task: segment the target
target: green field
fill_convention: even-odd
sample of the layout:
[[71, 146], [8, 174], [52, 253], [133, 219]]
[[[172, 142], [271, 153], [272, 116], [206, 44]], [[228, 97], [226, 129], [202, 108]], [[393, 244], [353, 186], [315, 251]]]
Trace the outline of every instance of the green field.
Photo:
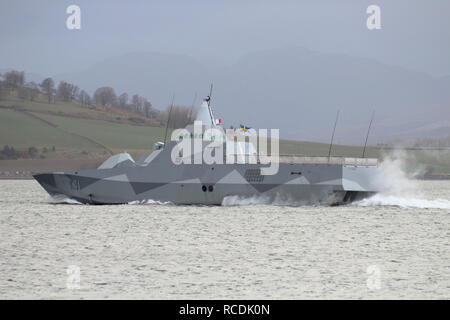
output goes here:
[[22, 113], [7, 109], [0, 108], [0, 146], [9, 145], [21, 150], [32, 146], [40, 148], [43, 147], [50, 147], [54, 146], [58, 149], [74, 149], [79, 148], [87, 150], [93, 150], [97, 148], [96, 145], [84, 139], [77, 137], [45, 124]]
[[[311, 156], [328, 156], [329, 152], [329, 144], [313, 142], [309, 142], [289, 140], [280, 140], [280, 152], [286, 154], [299, 154]], [[361, 146], [353, 146], [337, 145], [333, 145], [331, 151], [331, 156], [362, 157], [363, 149]], [[380, 153], [379, 149], [369, 148], [366, 149], [365, 156], [368, 157], [378, 157]]]
[[[118, 118], [127, 119], [130, 115], [116, 110], [99, 107], [88, 108], [76, 102], [59, 102], [48, 104], [42, 96], [35, 102], [24, 101], [11, 96], [7, 99], [0, 101], [0, 148], [6, 145], [12, 146], [18, 150], [25, 150], [32, 146], [39, 149], [45, 147], [50, 148], [54, 146], [58, 152], [53, 155], [46, 155], [46, 157], [77, 157], [81, 158], [94, 155], [105, 158], [111, 153], [128, 152], [134, 157], [138, 157], [151, 149], [154, 142], [164, 140], [164, 132], [165, 128], [161, 126], [139, 125], [127, 122], [117, 122]], [[404, 153], [409, 171], [414, 171], [419, 167], [434, 173], [450, 174], [450, 150], [406, 150]], [[286, 140], [280, 140], [280, 154], [298, 154], [310, 156], [328, 156], [329, 145], [322, 143]], [[362, 146], [351, 146], [335, 145], [332, 149], [332, 156], [362, 157]], [[366, 151], [366, 157], [384, 158], [394, 150], [382, 150], [378, 148], [370, 147]]]
[[[164, 128], [154, 125], [155, 120], [147, 119], [143, 116], [117, 109], [98, 106], [85, 106], [76, 101], [70, 102], [58, 101], [49, 104], [45, 96], [39, 95], [33, 102], [17, 98], [16, 93], [12, 92], [0, 101], [0, 148], [6, 145], [12, 146], [17, 150], [25, 150], [30, 147], [43, 148], [50, 148], [54, 146], [62, 159], [68, 155], [82, 157], [95, 153], [102, 155], [125, 151], [135, 154], [141, 154], [148, 151], [152, 147], [153, 141], [161, 140]], [[47, 154], [46, 157], [58, 157], [54, 154]], [[140, 123], [136, 125], [136, 118]]]
[[12, 108], [20, 110], [57, 115], [71, 117], [102, 120], [122, 123], [137, 124], [129, 119], [132, 118], [138, 119], [145, 124], [154, 125], [155, 120], [148, 119], [141, 115], [114, 108], [109, 108], [96, 105], [86, 106], [77, 101], [66, 102], [64, 101], [58, 100], [53, 103], [49, 103], [46, 97], [42, 95], [38, 95], [33, 101], [26, 100], [18, 98], [16, 93], [13, 91], [6, 96], [0, 99], [0, 108]]
[[41, 114], [35, 114], [40, 117], [55, 124], [60, 128], [68, 132], [79, 134], [95, 141], [106, 147], [114, 152], [145, 152], [152, 148], [154, 142], [164, 140], [164, 128], [158, 127], [135, 126], [123, 124], [119, 124], [98, 120], [93, 120], [72, 118]]

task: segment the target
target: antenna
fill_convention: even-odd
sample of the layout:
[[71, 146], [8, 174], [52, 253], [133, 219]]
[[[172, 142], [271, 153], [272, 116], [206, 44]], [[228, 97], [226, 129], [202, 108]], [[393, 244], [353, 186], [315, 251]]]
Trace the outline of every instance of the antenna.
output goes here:
[[213, 83], [211, 83], [210, 88], [210, 90], [208, 102], [208, 107], [210, 105], [211, 97], [212, 97], [213, 87]]
[[175, 94], [172, 95], [172, 100], [168, 115], [168, 119], [167, 119], [165, 132], [164, 143], [164, 147], [166, 146], [166, 142], [168, 129], [170, 118], [174, 102]]
[[338, 109], [334, 125], [334, 127], [332, 135], [330, 144], [329, 148], [328, 159], [330, 159], [331, 153], [334, 137], [337, 124], [340, 111]]
[[375, 109], [372, 113], [371, 119], [369, 125], [367, 132], [367, 133], [364, 146], [363, 151], [362, 157], [364, 158], [365, 157], [365, 153], [368, 140], [371, 128], [375, 113]]
[[211, 121], [213, 126], [215, 126], [213, 114], [211, 106], [210, 107], [211, 98], [213, 90], [213, 83], [211, 83], [210, 88], [210, 92], [208, 98], [207, 105], [208, 103], [208, 108], [210, 115]]

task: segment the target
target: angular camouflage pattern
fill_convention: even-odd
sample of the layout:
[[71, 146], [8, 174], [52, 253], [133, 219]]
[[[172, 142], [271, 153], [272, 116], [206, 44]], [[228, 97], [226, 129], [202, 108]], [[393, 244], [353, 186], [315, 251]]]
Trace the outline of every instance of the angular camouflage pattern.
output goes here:
[[379, 170], [378, 166], [365, 166], [330, 164], [280, 163], [278, 173], [274, 175], [261, 175], [262, 164], [174, 164], [171, 159], [171, 150], [176, 142], [172, 142], [166, 148], [156, 151], [149, 156], [150, 162], [140, 161], [131, 165], [118, 165], [109, 169], [83, 170], [57, 173], [40, 174], [33, 176], [50, 195], [64, 195], [83, 203], [92, 204], [121, 204], [136, 201], [153, 200], [177, 204], [220, 205], [226, 196], [238, 196], [244, 198], [258, 196], [263, 196], [267, 199], [279, 199], [302, 204], [338, 204], [347, 203], [379, 191], [375, 184], [374, 178]]

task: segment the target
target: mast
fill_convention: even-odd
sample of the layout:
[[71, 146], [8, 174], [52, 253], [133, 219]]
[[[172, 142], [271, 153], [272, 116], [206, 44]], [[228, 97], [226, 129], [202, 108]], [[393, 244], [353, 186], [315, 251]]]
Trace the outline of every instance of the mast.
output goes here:
[[366, 148], [370, 132], [371, 128], [375, 113], [375, 109], [372, 113], [371, 119], [369, 125], [366, 137], [364, 146], [363, 151], [362, 157], [364, 158], [365, 156]]
[[340, 111], [339, 109], [337, 112], [337, 113], [334, 125], [334, 128], [332, 134], [330, 145], [329, 147], [328, 160], [330, 159], [331, 153], [334, 137], [337, 124]]
[[168, 115], [168, 119], [167, 119], [165, 132], [164, 143], [164, 148], [166, 144], [166, 143], [168, 128], [171, 114], [174, 102], [175, 94], [172, 95], [172, 100]]
[[213, 87], [213, 83], [211, 83], [210, 87], [210, 91], [209, 95], [207, 99], [208, 110], [210, 115], [212, 126], [214, 126], [216, 125], [211, 106], [210, 104], [212, 95]]

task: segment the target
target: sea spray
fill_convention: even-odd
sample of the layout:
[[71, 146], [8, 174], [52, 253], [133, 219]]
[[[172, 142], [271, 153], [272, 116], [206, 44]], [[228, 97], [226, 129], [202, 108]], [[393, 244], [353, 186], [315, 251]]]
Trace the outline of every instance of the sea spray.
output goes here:
[[417, 166], [413, 171], [409, 170], [408, 172], [406, 167], [408, 156], [403, 150], [397, 150], [386, 156], [380, 164], [378, 173], [375, 177], [375, 183], [379, 190], [386, 190], [381, 193], [386, 194], [400, 196], [419, 196], [421, 192], [418, 181], [412, 178], [422, 172], [421, 166]]
[[379, 189], [384, 191], [369, 198], [358, 201], [352, 204], [359, 206], [395, 206], [403, 208], [419, 208], [442, 209], [450, 209], [450, 201], [446, 199], [426, 199], [420, 187], [420, 182], [413, 177], [422, 174], [424, 169], [420, 166], [416, 166], [414, 170], [407, 171], [406, 164], [409, 156], [403, 151], [398, 150], [386, 156], [379, 166], [379, 172], [375, 178], [375, 182]]
[[267, 205], [271, 204], [271, 200], [269, 197], [262, 195], [256, 195], [248, 197], [242, 196], [235, 195], [231, 196], [226, 196], [222, 201], [222, 206], [231, 206], [252, 205]]
[[279, 192], [274, 195], [275, 196], [261, 195], [245, 196], [233, 195], [225, 197], [222, 202], [222, 206], [235, 206], [258, 205], [288, 206], [296, 207], [297, 206], [304, 206], [308, 205], [312, 206], [317, 205], [327, 205], [331, 204], [335, 202], [335, 198], [331, 195], [328, 197], [319, 201], [319, 199], [301, 200], [295, 200], [290, 196]]

